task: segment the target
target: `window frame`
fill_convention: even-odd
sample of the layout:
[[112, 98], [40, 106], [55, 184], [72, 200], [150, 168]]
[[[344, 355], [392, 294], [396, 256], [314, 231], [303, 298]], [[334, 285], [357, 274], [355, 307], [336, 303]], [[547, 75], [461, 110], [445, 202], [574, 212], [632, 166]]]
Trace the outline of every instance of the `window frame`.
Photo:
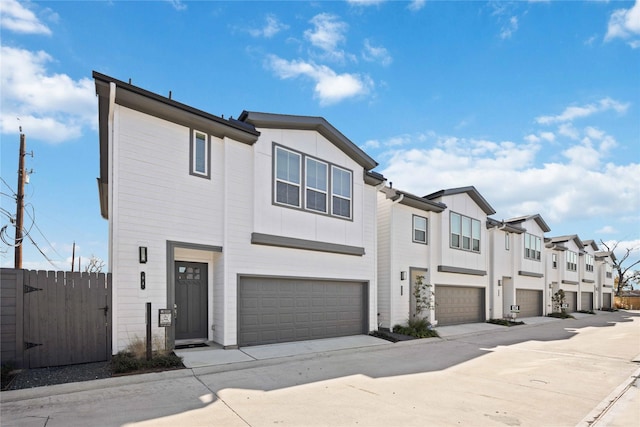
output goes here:
[[551, 257], [552, 267], [553, 269], [557, 269], [557, 255], [556, 253], [552, 253], [552, 259]]
[[[428, 243], [428, 218], [414, 214], [412, 217], [412, 242], [427, 245]], [[420, 219], [424, 220], [424, 228], [423, 230], [416, 227], [416, 219]], [[424, 232], [424, 240], [416, 239], [416, 231], [420, 231]]]
[[510, 233], [505, 233], [505, 250], [508, 251], [510, 250]]
[[[336, 165], [331, 164], [331, 180], [330, 184], [331, 188], [331, 216], [348, 219], [352, 219], [353, 215], [353, 173], [349, 170]], [[337, 194], [335, 191], [336, 181], [334, 178], [334, 171], [338, 171], [347, 173], [349, 177], [349, 195], [348, 197], [341, 194]], [[334, 197], [343, 200], [348, 200], [349, 206], [349, 212], [348, 216], [343, 215], [334, 212]]]
[[[205, 132], [195, 129], [191, 129], [190, 135], [189, 152], [189, 171], [190, 175], [211, 180], [211, 137]], [[199, 139], [198, 136], [202, 136], [204, 143], [204, 172], [196, 170], [198, 163], [198, 148], [196, 145]]]
[[589, 254], [585, 254], [585, 270], [588, 272], [594, 272], [594, 259], [593, 255]]
[[[481, 250], [482, 224], [480, 220], [452, 211], [450, 213], [450, 230], [449, 237], [450, 248], [480, 254]], [[454, 245], [454, 236], [458, 236], [458, 246]], [[459, 231], [459, 233], [454, 233], [454, 224], [456, 224]], [[465, 234], [465, 222], [468, 229], [468, 234]], [[455, 221], [453, 220], [454, 216], [459, 218]], [[476, 247], [475, 241], [477, 241], [477, 250], [473, 249]], [[476, 236], [475, 230], [477, 230], [477, 240]]]
[[[296, 208], [300, 208], [303, 206], [302, 181], [302, 175], [304, 172], [302, 169], [303, 157], [301, 153], [279, 146], [274, 146], [273, 172], [273, 202], [278, 205]], [[278, 149], [298, 157], [298, 176], [299, 182], [295, 182], [288, 179], [280, 178], [278, 176]], [[278, 200], [278, 183], [280, 182], [289, 186], [294, 186], [298, 188], [298, 203], [294, 204], [281, 201]]]
[[525, 233], [524, 240], [524, 258], [535, 261], [541, 261], [541, 246], [542, 240], [539, 236], [529, 233]]
[[[329, 214], [329, 208], [330, 204], [329, 197], [329, 174], [330, 166], [327, 162], [314, 158], [310, 156], [305, 156], [304, 185], [305, 190], [304, 193], [304, 202], [305, 210], [308, 210], [325, 214]], [[308, 184], [308, 177], [309, 163], [310, 161], [321, 164], [325, 166], [325, 174], [324, 178], [325, 190], [322, 190], [318, 188], [312, 187]], [[316, 193], [324, 194], [325, 200], [325, 207], [324, 211], [314, 208], [309, 207], [308, 200], [310, 199], [307, 197], [308, 191], [312, 191]]]
[[577, 272], [577, 265], [578, 255], [576, 252], [572, 251], [566, 251], [566, 265], [567, 271]]

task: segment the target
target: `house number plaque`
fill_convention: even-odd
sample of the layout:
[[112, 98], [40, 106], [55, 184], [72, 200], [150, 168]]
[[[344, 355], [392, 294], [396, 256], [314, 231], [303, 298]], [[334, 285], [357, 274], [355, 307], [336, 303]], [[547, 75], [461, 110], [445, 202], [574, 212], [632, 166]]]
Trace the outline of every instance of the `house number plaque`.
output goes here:
[[159, 327], [171, 327], [172, 325], [172, 310], [170, 309], [159, 309]]

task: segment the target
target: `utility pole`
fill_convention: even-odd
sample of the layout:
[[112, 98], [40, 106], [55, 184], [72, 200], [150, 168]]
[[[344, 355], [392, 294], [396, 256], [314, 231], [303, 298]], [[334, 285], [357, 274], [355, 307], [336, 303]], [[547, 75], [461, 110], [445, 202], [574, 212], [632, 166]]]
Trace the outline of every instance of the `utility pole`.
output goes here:
[[22, 250], [23, 238], [24, 192], [25, 179], [26, 179], [25, 163], [24, 159], [26, 154], [26, 139], [20, 128], [20, 147], [19, 158], [18, 179], [16, 203], [17, 203], [16, 214], [15, 248], [15, 269], [22, 269]]

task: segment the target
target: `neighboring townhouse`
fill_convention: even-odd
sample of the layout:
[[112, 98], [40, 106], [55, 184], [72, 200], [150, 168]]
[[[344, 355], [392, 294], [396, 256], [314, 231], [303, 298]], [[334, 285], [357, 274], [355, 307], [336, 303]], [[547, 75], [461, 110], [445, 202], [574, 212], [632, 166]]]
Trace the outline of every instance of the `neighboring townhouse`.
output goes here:
[[489, 276], [487, 270], [489, 266], [490, 251], [486, 224], [488, 219], [495, 211], [474, 186], [443, 190], [424, 196], [426, 200], [444, 205], [446, 209], [439, 214], [433, 216], [429, 229], [431, 233], [430, 248], [431, 259], [427, 279], [435, 294], [435, 307], [430, 316], [431, 322], [440, 326], [464, 323], [482, 322], [491, 317], [487, 300], [489, 289]]
[[596, 243], [592, 240], [583, 240], [583, 251], [579, 259], [580, 283], [580, 302], [579, 309], [589, 311], [593, 310], [595, 307], [595, 297], [597, 293], [597, 284], [596, 282], [597, 274], [595, 266], [595, 254], [599, 249]]
[[551, 230], [540, 215], [536, 214], [514, 218], [504, 221], [488, 220], [487, 225], [489, 234], [491, 254], [489, 271], [491, 287], [491, 314], [492, 318], [513, 317], [530, 317], [541, 316], [550, 311], [550, 292], [545, 280], [545, 264], [543, 248], [544, 233]]
[[430, 284], [432, 248], [439, 245], [440, 236], [432, 236], [433, 225], [438, 223], [437, 219], [446, 208], [444, 204], [432, 201], [386, 186], [378, 192], [378, 309], [379, 313], [378, 326], [387, 330], [398, 324], [403, 324], [415, 317], [429, 317], [431, 313], [416, 306], [415, 288], [419, 281], [425, 284]]
[[595, 255], [596, 285], [596, 307], [602, 309], [609, 309], [613, 308], [615, 290], [614, 288], [615, 284], [613, 274], [613, 266], [616, 258], [613, 252], [605, 251], [597, 251]]
[[102, 216], [109, 221], [109, 268], [113, 277], [113, 352], [117, 352], [136, 339], [144, 339], [147, 302], [152, 306], [152, 333], [170, 348], [180, 344], [211, 341], [231, 347], [368, 333], [377, 328], [377, 267], [376, 241], [377, 193], [385, 178], [371, 170], [378, 164], [323, 118], [249, 112], [243, 112], [237, 120], [221, 118], [94, 71], [99, 110], [100, 164], [99, 192]]
[[580, 310], [579, 303], [580, 282], [579, 259], [580, 255], [583, 251], [584, 244], [577, 235], [568, 235], [549, 238], [545, 238], [546, 264], [546, 278], [552, 291], [552, 295], [562, 289], [565, 295], [566, 312], [574, 312]]

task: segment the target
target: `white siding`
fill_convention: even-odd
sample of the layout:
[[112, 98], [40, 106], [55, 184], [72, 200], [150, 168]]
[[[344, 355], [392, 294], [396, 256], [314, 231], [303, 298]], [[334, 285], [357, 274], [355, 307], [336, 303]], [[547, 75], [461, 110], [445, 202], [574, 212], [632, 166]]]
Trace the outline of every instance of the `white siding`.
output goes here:
[[392, 202], [388, 200], [382, 192], [379, 192], [377, 196], [378, 201], [377, 214], [378, 219], [377, 224], [378, 240], [377, 244], [378, 264], [377, 268], [378, 306], [379, 317], [378, 318], [378, 327], [390, 328], [390, 302], [391, 256], [391, 249], [390, 230], [391, 224], [390, 219]]

